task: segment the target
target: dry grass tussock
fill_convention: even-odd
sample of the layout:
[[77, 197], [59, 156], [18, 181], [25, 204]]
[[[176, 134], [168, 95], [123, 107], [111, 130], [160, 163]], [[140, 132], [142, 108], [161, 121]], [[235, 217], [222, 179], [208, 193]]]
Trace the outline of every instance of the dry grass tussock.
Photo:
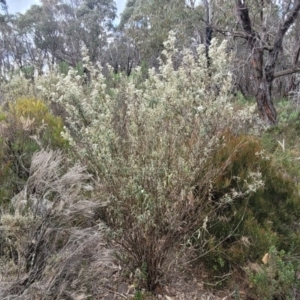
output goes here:
[[115, 269], [111, 259], [111, 254], [104, 239], [105, 227], [102, 223], [97, 222], [97, 210], [106, 203], [100, 203], [93, 195], [93, 187], [90, 176], [86, 173], [83, 167], [76, 165], [66, 169], [65, 159], [61, 152], [44, 150], [35, 154], [32, 159], [29, 178], [22, 192], [12, 198], [12, 211], [2, 212], [0, 218], [1, 225], [0, 230], [1, 247], [0, 252], [0, 299], [86, 299], [90, 296], [102, 294], [99, 290], [99, 282], [110, 275]]

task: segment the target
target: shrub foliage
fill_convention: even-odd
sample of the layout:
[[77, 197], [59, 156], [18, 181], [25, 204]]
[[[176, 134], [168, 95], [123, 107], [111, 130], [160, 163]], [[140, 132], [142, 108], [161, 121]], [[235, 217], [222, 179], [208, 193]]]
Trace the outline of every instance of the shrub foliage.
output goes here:
[[[175, 35], [171, 33], [169, 39], [165, 44], [166, 49], [158, 72], [150, 69], [147, 81], [140, 80], [140, 68], [136, 69], [131, 77], [120, 77], [115, 87], [108, 90], [100, 68], [93, 68], [85, 58], [85, 67], [89, 70], [90, 78], [88, 84], [74, 70], [70, 70], [67, 76], [56, 75], [58, 79], [49, 77], [48, 81], [40, 91], [42, 96], [58, 103], [66, 109], [67, 132], [64, 136], [68, 139], [74, 154], [89, 165], [89, 169], [98, 177], [102, 187], [100, 197], [111, 202], [104, 212], [105, 221], [114, 229], [117, 239], [124, 248], [131, 259], [132, 271], [143, 268], [146, 278], [147, 289], [154, 290], [163, 273], [163, 264], [169, 253], [179, 242], [184, 243], [196, 232], [204, 230], [207, 221], [216, 220], [223, 205], [214, 206], [212, 195], [213, 186], [224, 171], [228, 168], [228, 164], [211, 164], [211, 157], [217, 147], [227, 142], [222, 133], [226, 129], [233, 132], [247, 129], [253, 120], [250, 107], [241, 110], [234, 107], [231, 91], [231, 78], [227, 65], [228, 58], [225, 41], [220, 46], [215, 39], [210, 50], [211, 62], [208, 67], [204, 46], [200, 46], [195, 54], [188, 50], [177, 52], [175, 45]], [[243, 191], [244, 195], [255, 191], [263, 184], [259, 177], [249, 173], [245, 175], [245, 180], [250, 180], [247, 188]]]

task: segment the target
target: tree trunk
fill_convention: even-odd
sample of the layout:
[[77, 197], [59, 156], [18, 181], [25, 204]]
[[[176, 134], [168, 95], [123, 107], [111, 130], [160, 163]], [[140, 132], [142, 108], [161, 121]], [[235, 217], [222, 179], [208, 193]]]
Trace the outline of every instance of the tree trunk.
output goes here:
[[276, 124], [277, 118], [277, 113], [272, 100], [272, 92], [271, 94], [272, 88], [272, 83], [271, 83], [266, 80], [262, 80], [262, 81], [258, 89], [256, 96], [257, 105], [260, 116], [266, 123], [275, 124]]
[[204, 0], [203, 2], [205, 7], [206, 13], [206, 17], [205, 21], [206, 25], [205, 32], [205, 50], [207, 61], [207, 67], [210, 67], [210, 61], [209, 50], [211, 43], [213, 31], [211, 24], [212, 20], [213, 10], [212, 4], [207, 0]]
[[274, 70], [267, 67], [263, 68], [264, 62], [264, 52], [262, 48], [257, 43], [257, 38], [251, 44], [250, 42], [250, 47], [253, 52], [251, 60], [252, 76], [253, 74], [255, 92], [255, 96], [260, 117], [266, 122], [272, 124], [276, 124], [277, 113], [272, 100], [272, 86]]

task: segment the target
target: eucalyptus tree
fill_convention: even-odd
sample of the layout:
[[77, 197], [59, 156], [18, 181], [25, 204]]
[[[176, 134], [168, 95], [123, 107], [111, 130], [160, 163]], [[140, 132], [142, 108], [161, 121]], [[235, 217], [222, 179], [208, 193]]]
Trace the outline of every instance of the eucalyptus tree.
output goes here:
[[87, 47], [91, 61], [94, 62], [101, 59], [102, 53], [104, 49], [107, 45], [108, 40], [111, 36], [111, 34], [114, 28], [113, 22], [116, 17], [116, 6], [113, 0], [83, 0], [80, 4], [78, 8], [76, 13], [78, 20], [78, 25], [77, 29], [81, 36], [83, 43]]
[[10, 17], [7, 15], [0, 15], [1, 19], [0, 26], [0, 58], [1, 76], [5, 76], [7, 71], [9, 71], [11, 67], [11, 59], [9, 53], [8, 47], [8, 43], [7, 39], [11, 31], [11, 27], [9, 23]]
[[157, 59], [164, 48], [163, 43], [167, 38], [170, 30], [176, 31], [177, 37], [177, 47], [187, 46], [192, 43], [194, 39], [199, 39], [199, 29], [203, 23], [200, 22], [203, 12], [203, 5], [195, 5], [194, 1], [176, 0], [171, 1], [167, 0], [150, 0], [146, 1], [138, 0], [128, 0], [124, 11], [121, 16], [120, 27], [128, 37], [130, 37], [138, 49], [140, 54], [141, 61], [146, 61], [151, 66], [157, 66]]
[[24, 29], [31, 35], [34, 42], [34, 46], [38, 49], [43, 52], [45, 56], [53, 66], [57, 59], [62, 59], [60, 51], [63, 46], [62, 29], [61, 25], [56, 18], [57, 3], [54, 3], [54, 1], [43, 1], [41, 6], [37, 5], [33, 5], [24, 15], [20, 16], [20, 21], [22, 24]]
[[113, 28], [113, 21], [116, 15], [116, 8], [113, 0], [42, 0], [42, 5], [33, 5], [25, 14], [20, 16], [23, 27], [31, 34], [35, 47], [41, 51], [52, 65], [56, 63], [64, 62], [74, 67], [82, 60], [81, 54], [81, 50], [84, 45], [87, 48], [91, 61], [94, 62], [101, 59], [103, 51], [106, 46], [109, 35]]
[[219, 0], [203, 0], [206, 14], [201, 20], [206, 26], [206, 35], [207, 55], [209, 52], [209, 39], [212, 33], [217, 34], [222, 33], [221, 38], [225, 38], [229, 41], [228, 48], [233, 50], [234, 58], [232, 61], [232, 69], [235, 75], [235, 84], [243, 93], [253, 95], [256, 99], [257, 105], [259, 113], [262, 119], [271, 124], [277, 123], [277, 113], [274, 104], [274, 83], [276, 83], [278, 90], [282, 89], [282, 85], [285, 85], [284, 89], [295, 86], [291, 80], [288, 86], [282, 79], [287, 76], [291, 78], [291, 74], [300, 71], [298, 60], [300, 51], [299, 40], [299, 20], [300, 0], [237, 0], [233, 1]]
[[116, 32], [106, 48], [104, 61], [108, 62], [109, 65], [113, 67], [113, 72], [116, 74], [120, 72], [124, 72], [128, 76], [130, 75], [133, 68], [141, 64], [140, 54], [139, 50], [137, 46], [132, 39], [120, 31]]
[[[233, 33], [246, 41], [249, 52], [253, 83], [254, 83], [255, 93], [258, 109], [262, 119], [274, 125], [277, 120], [277, 114], [272, 95], [272, 85], [275, 79], [284, 76], [300, 71], [298, 66], [299, 46], [297, 47], [294, 61], [292, 61], [289, 68], [277, 71], [276, 68], [280, 54], [282, 53], [284, 45], [284, 39], [288, 32], [299, 16], [300, 4], [300, 0], [280, 1], [266, 1], [262, 0], [258, 2], [258, 6], [255, 13], [250, 14], [250, 9], [246, 1], [236, 0], [236, 16], [242, 31]], [[277, 13], [274, 14], [275, 9]]]
[[0, 34], [1, 38], [0, 43], [1, 47], [0, 52], [1, 52], [0, 63], [2, 70], [2, 75], [7, 75], [16, 68], [23, 69], [28, 66], [30, 59], [28, 55], [28, 48], [30, 48], [29, 42], [26, 35], [20, 26], [18, 20], [18, 16], [14, 15], [6, 14], [2, 16], [2, 21], [0, 24]]

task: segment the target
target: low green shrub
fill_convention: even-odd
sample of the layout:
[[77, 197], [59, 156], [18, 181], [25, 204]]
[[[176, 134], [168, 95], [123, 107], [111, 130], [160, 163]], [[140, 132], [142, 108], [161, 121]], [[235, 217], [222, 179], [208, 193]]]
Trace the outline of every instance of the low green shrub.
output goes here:
[[250, 294], [253, 299], [261, 299], [265, 300], [280, 299], [296, 299], [295, 294], [296, 289], [299, 289], [299, 282], [297, 278], [297, 274], [300, 262], [298, 258], [292, 257], [283, 250], [279, 251], [273, 245], [264, 256], [264, 263], [255, 271], [248, 270], [250, 286]]
[[52, 114], [46, 104], [42, 101], [37, 99], [31, 98], [21, 98], [14, 102], [9, 104], [9, 108], [7, 114], [7, 119], [12, 122], [19, 126], [19, 128], [26, 132], [26, 131], [37, 136], [35, 137], [41, 142], [44, 147], [57, 148], [63, 148], [67, 146], [67, 141], [60, 135], [63, 131], [63, 123], [61, 118]]
[[28, 177], [32, 154], [44, 147], [55, 149], [67, 149], [68, 143], [61, 135], [63, 128], [62, 119], [51, 114], [46, 104], [39, 100], [32, 98], [20, 98], [14, 102], [10, 102], [5, 110], [3, 110], [3, 116], [0, 125], [1, 138], [0, 141], [0, 160], [1, 164], [0, 171], [0, 203], [9, 201], [12, 195], [21, 190]]
[[[206, 249], [208, 253], [204, 259], [210, 269], [220, 273], [228, 272], [234, 268], [245, 266], [248, 261], [258, 261], [270, 247], [274, 246], [291, 252], [291, 245], [298, 250], [300, 246], [299, 232], [300, 202], [297, 186], [292, 177], [282, 172], [262, 148], [259, 139], [251, 136], [235, 135], [227, 131], [224, 135], [225, 143], [215, 151], [210, 163], [224, 168], [223, 172], [215, 178], [212, 185], [211, 196], [215, 206], [223, 205], [218, 212], [218, 218], [212, 222], [208, 222], [207, 226], [209, 242]], [[245, 196], [245, 190], [251, 190], [249, 176], [258, 172], [261, 174], [261, 179], [264, 185]], [[231, 194], [235, 194], [235, 201], [231, 200]]]

